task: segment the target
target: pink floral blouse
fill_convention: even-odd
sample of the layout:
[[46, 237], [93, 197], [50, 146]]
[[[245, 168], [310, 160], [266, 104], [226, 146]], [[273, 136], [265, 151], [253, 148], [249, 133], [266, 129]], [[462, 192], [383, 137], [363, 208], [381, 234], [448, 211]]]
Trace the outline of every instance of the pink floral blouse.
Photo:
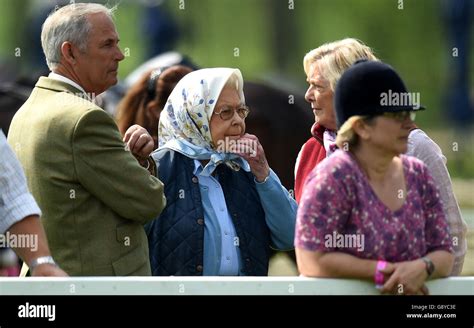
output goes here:
[[436, 250], [452, 251], [447, 222], [443, 210], [438, 191], [425, 165], [414, 157], [401, 155], [404, 171], [407, 193], [404, 204], [397, 211], [392, 211], [383, 204], [372, 189], [365, 174], [349, 152], [338, 150], [332, 156], [327, 158], [316, 167], [307, 178], [297, 215], [295, 242], [296, 247], [308, 250], [329, 252], [336, 251], [347, 253], [360, 258], [396, 262], [414, 260]]

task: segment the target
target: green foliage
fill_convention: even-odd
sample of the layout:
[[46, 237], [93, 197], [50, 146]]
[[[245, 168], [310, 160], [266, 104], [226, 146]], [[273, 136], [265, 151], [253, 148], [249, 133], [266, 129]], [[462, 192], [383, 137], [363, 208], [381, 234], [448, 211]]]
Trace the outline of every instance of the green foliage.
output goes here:
[[[448, 89], [452, 64], [458, 59], [452, 56], [453, 43], [448, 39], [440, 0], [230, 0], [166, 0], [164, 6], [180, 25], [182, 37], [177, 48], [202, 67], [225, 66], [240, 68], [247, 80], [260, 78], [264, 76], [283, 76], [283, 82], [292, 84], [303, 92], [306, 88], [305, 78], [301, 62], [306, 52], [324, 43], [347, 37], [358, 38], [374, 49], [378, 57], [394, 66], [404, 78], [410, 91], [421, 93], [421, 101], [428, 109], [417, 116], [417, 122], [423, 129], [440, 128], [449, 115], [450, 109], [443, 108], [443, 99]], [[145, 60], [145, 39], [142, 33], [141, 8], [138, 1], [114, 0], [109, 3], [120, 3], [115, 19], [121, 39], [121, 48], [130, 55], [121, 63], [119, 75], [123, 78]], [[0, 56], [21, 64], [21, 60], [14, 58], [13, 49], [21, 43], [23, 51], [28, 51], [28, 44], [22, 41], [22, 34], [28, 22], [29, 6], [34, 1], [0, 0], [0, 11], [2, 15], [0, 22]], [[461, 176], [470, 175], [474, 172], [474, 159], [463, 152], [461, 163], [450, 169]], [[474, 42], [470, 42], [470, 77], [474, 76]]]
[[24, 13], [28, 11], [29, 3], [28, 1], [8, 0], [0, 0], [0, 11], [1, 15], [0, 24], [0, 57], [9, 61], [10, 62], [18, 62], [18, 58], [14, 56], [15, 51], [14, 49], [23, 45], [23, 37], [22, 36], [24, 32]]

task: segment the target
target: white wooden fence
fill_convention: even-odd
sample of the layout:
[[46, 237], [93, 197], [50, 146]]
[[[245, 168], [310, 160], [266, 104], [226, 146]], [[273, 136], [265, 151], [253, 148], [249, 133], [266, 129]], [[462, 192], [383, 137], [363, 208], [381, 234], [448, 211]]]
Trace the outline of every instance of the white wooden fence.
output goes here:
[[[106, 277], [38, 278], [34, 277], [22, 278], [0, 278], [0, 295], [375, 295], [380, 294], [372, 282], [346, 279], [328, 279], [297, 277]], [[451, 277], [444, 279], [439, 279], [426, 282], [431, 295], [474, 295], [474, 277]]]

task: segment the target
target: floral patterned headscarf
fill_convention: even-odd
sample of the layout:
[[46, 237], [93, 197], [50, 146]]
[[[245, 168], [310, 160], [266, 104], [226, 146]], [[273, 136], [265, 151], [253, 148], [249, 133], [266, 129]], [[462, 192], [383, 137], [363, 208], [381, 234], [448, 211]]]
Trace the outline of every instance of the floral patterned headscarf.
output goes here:
[[188, 74], [181, 79], [171, 93], [160, 116], [158, 131], [158, 139], [159, 149], [166, 148], [172, 149], [194, 159], [202, 160], [209, 159], [210, 161], [204, 170], [206, 174], [211, 174], [217, 165], [224, 163], [235, 170], [242, 168], [247, 171], [251, 170], [247, 162], [238, 155], [228, 153], [218, 152], [213, 144], [210, 129], [210, 121], [217, 101], [222, 90], [229, 79], [233, 75], [237, 76], [238, 84], [237, 88], [240, 98], [244, 103], [243, 80], [240, 70], [229, 68], [209, 68], [195, 71]]

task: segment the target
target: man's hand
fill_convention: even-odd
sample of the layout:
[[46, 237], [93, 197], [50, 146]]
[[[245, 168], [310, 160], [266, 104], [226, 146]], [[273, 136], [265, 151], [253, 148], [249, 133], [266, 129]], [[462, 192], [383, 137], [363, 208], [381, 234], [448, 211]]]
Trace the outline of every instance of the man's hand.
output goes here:
[[124, 136], [123, 140], [126, 144], [126, 149], [130, 150], [131, 152], [143, 166], [146, 165], [147, 159], [153, 150], [154, 148], [154, 140], [147, 131], [147, 130], [139, 125], [133, 125], [129, 128], [128, 128]]
[[68, 274], [58, 267], [54, 265], [50, 264], [41, 264], [34, 268], [32, 272], [31, 273], [32, 276], [40, 277], [41, 276], [45, 276], [64, 277], [68, 277]]

